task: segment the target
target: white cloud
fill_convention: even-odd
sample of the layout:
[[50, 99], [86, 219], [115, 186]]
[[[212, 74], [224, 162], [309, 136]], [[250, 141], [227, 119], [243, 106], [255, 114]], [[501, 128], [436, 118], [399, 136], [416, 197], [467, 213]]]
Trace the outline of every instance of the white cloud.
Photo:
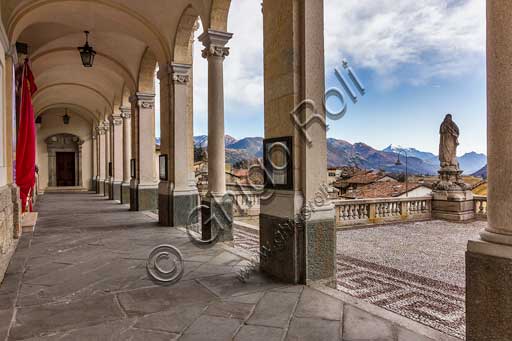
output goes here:
[[476, 62], [481, 62], [485, 51], [485, 0], [479, 0], [424, 0], [420, 1], [408, 0], [325, 0], [325, 45], [327, 68], [340, 64], [342, 57], [348, 57], [354, 64], [371, 69], [381, 76], [385, 76], [388, 83], [395, 84], [399, 82], [422, 83], [436, 76], [448, 77], [469, 72]]
[[[230, 54], [224, 61], [224, 87], [226, 112], [230, 108], [241, 108], [241, 115], [247, 114], [242, 109], [250, 110], [261, 109], [262, 114], [263, 100], [263, 19], [261, 11], [261, 1], [253, 0], [232, 1], [229, 18], [229, 29], [234, 35], [228, 44], [230, 48]], [[201, 56], [202, 44], [196, 40], [194, 47], [194, 99], [195, 110], [203, 119], [207, 109], [207, 62]], [[202, 26], [196, 33], [196, 37], [203, 32]]]
[[[325, 37], [326, 71], [329, 75], [335, 66], [339, 66], [342, 58], [347, 57], [356, 68], [363, 67], [375, 71], [383, 88], [390, 88], [400, 83], [422, 84], [434, 77], [449, 77], [470, 72], [476, 63], [481, 63], [485, 52], [485, 0], [325, 0]], [[263, 112], [263, 22], [260, 0], [238, 0], [232, 2], [229, 19], [229, 30], [235, 35], [228, 45], [232, 52], [225, 60], [224, 79], [226, 112], [236, 107], [242, 117], [249, 112]], [[207, 62], [201, 56], [202, 44], [196, 41], [194, 49], [194, 88], [196, 120], [206, 123], [207, 115]], [[196, 36], [203, 32], [201, 27]]]

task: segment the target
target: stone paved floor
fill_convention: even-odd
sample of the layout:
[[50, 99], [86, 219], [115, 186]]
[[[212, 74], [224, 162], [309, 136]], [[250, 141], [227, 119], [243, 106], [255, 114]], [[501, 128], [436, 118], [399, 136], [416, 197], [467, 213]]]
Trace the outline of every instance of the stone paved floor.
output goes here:
[[[478, 238], [479, 232], [486, 226], [486, 222], [478, 221], [467, 224], [458, 224], [441, 221], [427, 221], [339, 231], [337, 235], [337, 289], [352, 296], [401, 315], [452, 336], [463, 339], [465, 335], [465, 265], [464, 254], [468, 239]], [[235, 247], [254, 252], [258, 250], [259, 241], [257, 236], [244, 229], [235, 234]]]
[[[422, 331], [428, 338], [412, 332], [415, 328], [376, 316], [380, 314], [364, 311], [361, 304], [340, 300], [309, 287], [284, 285], [255, 272], [243, 284], [238, 278], [239, 269], [248, 262], [218, 243], [209, 249], [198, 248], [191, 243], [184, 232], [173, 228], [158, 227], [153, 213], [127, 212], [127, 207], [90, 193], [52, 193], [40, 197], [37, 208], [41, 214], [34, 234], [25, 234], [19, 244], [0, 289], [0, 340], [246, 340], [380, 340], [403, 341], [451, 340], [435, 333]], [[169, 243], [179, 247], [185, 258], [185, 273], [180, 282], [171, 286], [159, 286], [148, 279], [145, 268], [146, 258], [153, 247], [162, 243]]]

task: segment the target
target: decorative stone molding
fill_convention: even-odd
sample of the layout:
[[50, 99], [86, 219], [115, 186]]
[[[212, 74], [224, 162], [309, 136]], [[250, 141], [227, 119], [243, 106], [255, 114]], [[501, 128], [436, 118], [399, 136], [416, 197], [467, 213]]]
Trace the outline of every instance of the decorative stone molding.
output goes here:
[[185, 64], [172, 63], [169, 67], [169, 71], [172, 76], [172, 78], [173, 82], [185, 85], [189, 83], [190, 81], [190, 71], [193, 65]]
[[228, 56], [229, 56], [229, 47], [214, 46], [210, 46], [202, 50], [202, 56], [203, 58], [216, 57], [224, 58]]
[[131, 108], [123, 107], [121, 107], [119, 108], [121, 113], [120, 116], [123, 120], [130, 119], [131, 117]]
[[121, 115], [110, 115], [109, 120], [112, 126], [118, 126], [122, 125], [123, 121], [123, 119]]
[[130, 97], [130, 101], [138, 106], [139, 108], [144, 109], [153, 109], [154, 107], [154, 102], [155, 94], [146, 93], [142, 93], [138, 92]]
[[97, 128], [96, 126], [96, 131], [97, 135], [104, 135], [106, 132], [105, 128], [101, 122], [100, 125], [99, 124]]
[[229, 55], [229, 48], [225, 46], [230, 39], [232, 38], [233, 34], [231, 33], [213, 30], [209, 29], [209, 30], [201, 35], [199, 39], [203, 44], [205, 48], [202, 52], [203, 58], [216, 57], [223, 58]]

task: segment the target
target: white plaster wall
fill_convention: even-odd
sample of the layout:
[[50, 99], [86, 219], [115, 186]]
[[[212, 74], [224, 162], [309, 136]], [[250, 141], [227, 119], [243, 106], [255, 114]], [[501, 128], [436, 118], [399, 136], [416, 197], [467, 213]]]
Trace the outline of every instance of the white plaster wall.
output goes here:
[[72, 134], [78, 136], [81, 140], [85, 141], [82, 147], [82, 179], [83, 187], [90, 189], [92, 176], [92, 142], [91, 138], [92, 124], [93, 123], [68, 110], [68, 114], [71, 118], [68, 125], [63, 124], [62, 116], [66, 113], [62, 110], [51, 110], [42, 115], [42, 122], [41, 126], [37, 131], [37, 164], [39, 168], [39, 189], [43, 190], [48, 187], [48, 158], [47, 147], [45, 141], [48, 137], [59, 134]]
[[[409, 198], [414, 197], [423, 197], [432, 195], [432, 191], [430, 188], [424, 187], [419, 187], [415, 189], [411, 191], [410, 191], [408, 196]], [[400, 196], [398, 197], [400, 198], [404, 198], [407, 196], [404, 194]]]

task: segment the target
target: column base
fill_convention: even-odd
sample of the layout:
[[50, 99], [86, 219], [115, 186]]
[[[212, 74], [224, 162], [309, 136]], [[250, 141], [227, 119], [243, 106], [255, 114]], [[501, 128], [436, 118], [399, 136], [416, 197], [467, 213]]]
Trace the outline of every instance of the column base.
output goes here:
[[220, 242], [233, 241], [233, 200], [231, 196], [227, 195], [219, 196], [208, 193], [201, 201], [201, 234], [202, 240], [211, 240], [213, 239]]
[[97, 189], [96, 193], [100, 195], [105, 195], [105, 180], [103, 179], [99, 179], [97, 182]]
[[121, 195], [120, 200], [121, 204], [130, 204], [130, 183], [125, 183], [124, 181], [121, 185]]
[[473, 194], [469, 191], [442, 191], [440, 192], [434, 191], [432, 203], [432, 217], [435, 219], [439, 219], [457, 222], [462, 222], [475, 219]]
[[110, 179], [106, 180], [105, 183], [104, 196], [108, 198], [110, 201], [112, 198], [112, 184]]
[[466, 341], [493, 340], [512, 340], [512, 329], [509, 324], [512, 319], [512, 277], [512, 246], [495, 244], [482, 241], [469, 241], [466, 256]]
[[196, 209], [199, 207], [199, 195], [197, 190], [193, 190], [185, 192], [179, 192], [165, 193], [165, 189], [161, 189], [159, 192], [158, 202], [159, 224], [165, 226], [186, 226], [189, 222], [189, 216], [196, 219], [192, 219], [191, 223], [197, 223], [198, 214], [194, 214]]
[[155, 185], [145, 185], [137, 184], [135, 188], [132, 183], [130, 187], [130, 211], [153, 211], [158, 209], [158, 187]]
[[333, 211], [332, 218], [307, 219], [303, 222], [295, 221], [291, 219], [263, 214], [260, 214], [260, 270], [286, 283], [299, 284], [308, 284], [319, 282], [332, 287], [335, 285], [336, 273], [336, 229]]
[[120, 181], [113, 181], [111, 185], [112, 186], [111, 195], [112, 193], [111, 199], [114, 200], [120, 201], [121, 199], [121, 186], [122, 182]]
[[96, 178], [92, 178], [91, 181], [91, 191], [98, 193], [97, 192], [97, 180]]

